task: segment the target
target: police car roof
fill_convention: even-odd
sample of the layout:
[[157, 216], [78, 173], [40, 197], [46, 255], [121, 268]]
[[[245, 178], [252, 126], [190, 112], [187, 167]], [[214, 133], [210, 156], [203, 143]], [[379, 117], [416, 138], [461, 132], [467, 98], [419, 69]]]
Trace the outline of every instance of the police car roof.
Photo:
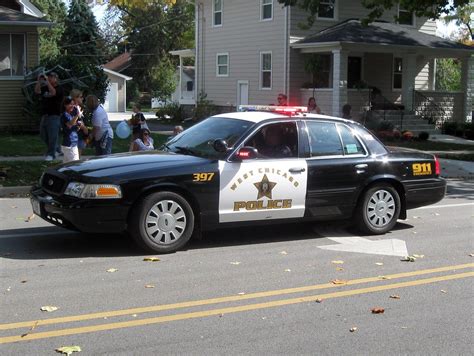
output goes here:
[[314, 118], [325, 119], [344, 122], [345, 121], [351, 121], [344, 119], [325, 115], [315, 114], [305, 114], [297, 113], [291, 116], [279, 113], [260, 111], [249, 111], [245, 112], [236, 112], [224, 113], [213, 116], [213, 117], [235, 119], [248, 121], [256, 123], [267, 120], [271, 119], [300, 118]]

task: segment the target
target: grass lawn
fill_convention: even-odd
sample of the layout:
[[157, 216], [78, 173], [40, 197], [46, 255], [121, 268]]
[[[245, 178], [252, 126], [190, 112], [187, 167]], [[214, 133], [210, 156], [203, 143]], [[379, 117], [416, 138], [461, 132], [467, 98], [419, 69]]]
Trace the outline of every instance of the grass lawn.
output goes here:
[[[38, 180], [42, 173], [46, 168], [61, 163], [59, 162], [46, 162], [42, 160], [20, 161], [15, 161], [15, 155], [20, 156], [35, 156], [42, 155], [44, 149], [44, 145], [40, 140], [38, 135], [16, 135], [14, 136], [1, 134], [0, 137], [0, 156], [11, 156], [11, 160], [5, 161], [0, 161], [0, 185], [6, 186], [22, 186], [35, 184]], [[113, 153], [127, 152], [129, 148], [130, 140], [115, 138], [113, 141]], [[167, 136], [151, 133], [156, 147], [158, 147], [167, 140]], [[94, 155], [93, 149], [88, 148], [84, 151], [84, 155]]]

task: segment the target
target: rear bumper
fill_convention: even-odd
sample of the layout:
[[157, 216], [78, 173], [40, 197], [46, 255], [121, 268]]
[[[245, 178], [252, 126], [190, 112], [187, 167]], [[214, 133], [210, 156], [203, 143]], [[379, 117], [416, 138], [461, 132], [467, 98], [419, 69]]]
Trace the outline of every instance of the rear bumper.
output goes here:
[[90, 200], [76, 200], [65, 202], [58, 199], [48, 194], [40, 188], [33, 188], [31, 191], [31, 202], [34, 213], [52, 224], [66, 228], [91, 233], [108, 233], [124, 231], [127, 227], [128, 206], [121, 205], [119, 201], [104, 200], [100, 201]]
[[432, 179], [422, 180], [418, 180], [403, 182], [405, 187], [406, 197], [406, 209], [411, 209], [436, 203], [443, 199], [446, 193], [446, 189], [447, 185], [445, 180], [442, 178], [434, 178]]

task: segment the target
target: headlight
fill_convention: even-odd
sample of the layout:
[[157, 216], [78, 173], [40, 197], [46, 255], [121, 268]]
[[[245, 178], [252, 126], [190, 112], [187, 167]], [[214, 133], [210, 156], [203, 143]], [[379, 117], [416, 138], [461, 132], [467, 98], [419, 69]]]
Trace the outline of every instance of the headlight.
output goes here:
[[122, 194], [120, 186], [107, 184], [87, 184], [76, 182], [70, 182], [67, 187], [64, 194], [80, 198], [89, 199], [117, 199], [122, 197]]

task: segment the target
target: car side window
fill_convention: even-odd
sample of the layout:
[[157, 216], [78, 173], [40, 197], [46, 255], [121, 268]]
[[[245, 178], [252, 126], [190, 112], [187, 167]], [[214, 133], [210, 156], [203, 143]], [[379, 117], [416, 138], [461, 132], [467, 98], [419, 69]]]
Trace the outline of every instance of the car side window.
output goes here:
[[260, 129], [245, 142], [244, 146], [250, 146], [256, 148], [258, 153], [258, 158], [266, 159], [271, 158], [291, 158], [298, 157], [298, 137], [296, 123], [294, 122], [289, 122], [287, 123], [277, 123], [266, 125]]
[[337, 124], [341, 138], [343, 143], [344, 155], [358, 155], [366, 153], [364, 148], [359, 140], [355, 134], [350, 128], [345, 125], [341, 124]]
[[326, 156], [330, 156], [343, 155], [344, 153], [340, 137], [335, 124], [327, 122], [307, 121], [307, 126], [309, 135], [311, 152], [311, 157]]

